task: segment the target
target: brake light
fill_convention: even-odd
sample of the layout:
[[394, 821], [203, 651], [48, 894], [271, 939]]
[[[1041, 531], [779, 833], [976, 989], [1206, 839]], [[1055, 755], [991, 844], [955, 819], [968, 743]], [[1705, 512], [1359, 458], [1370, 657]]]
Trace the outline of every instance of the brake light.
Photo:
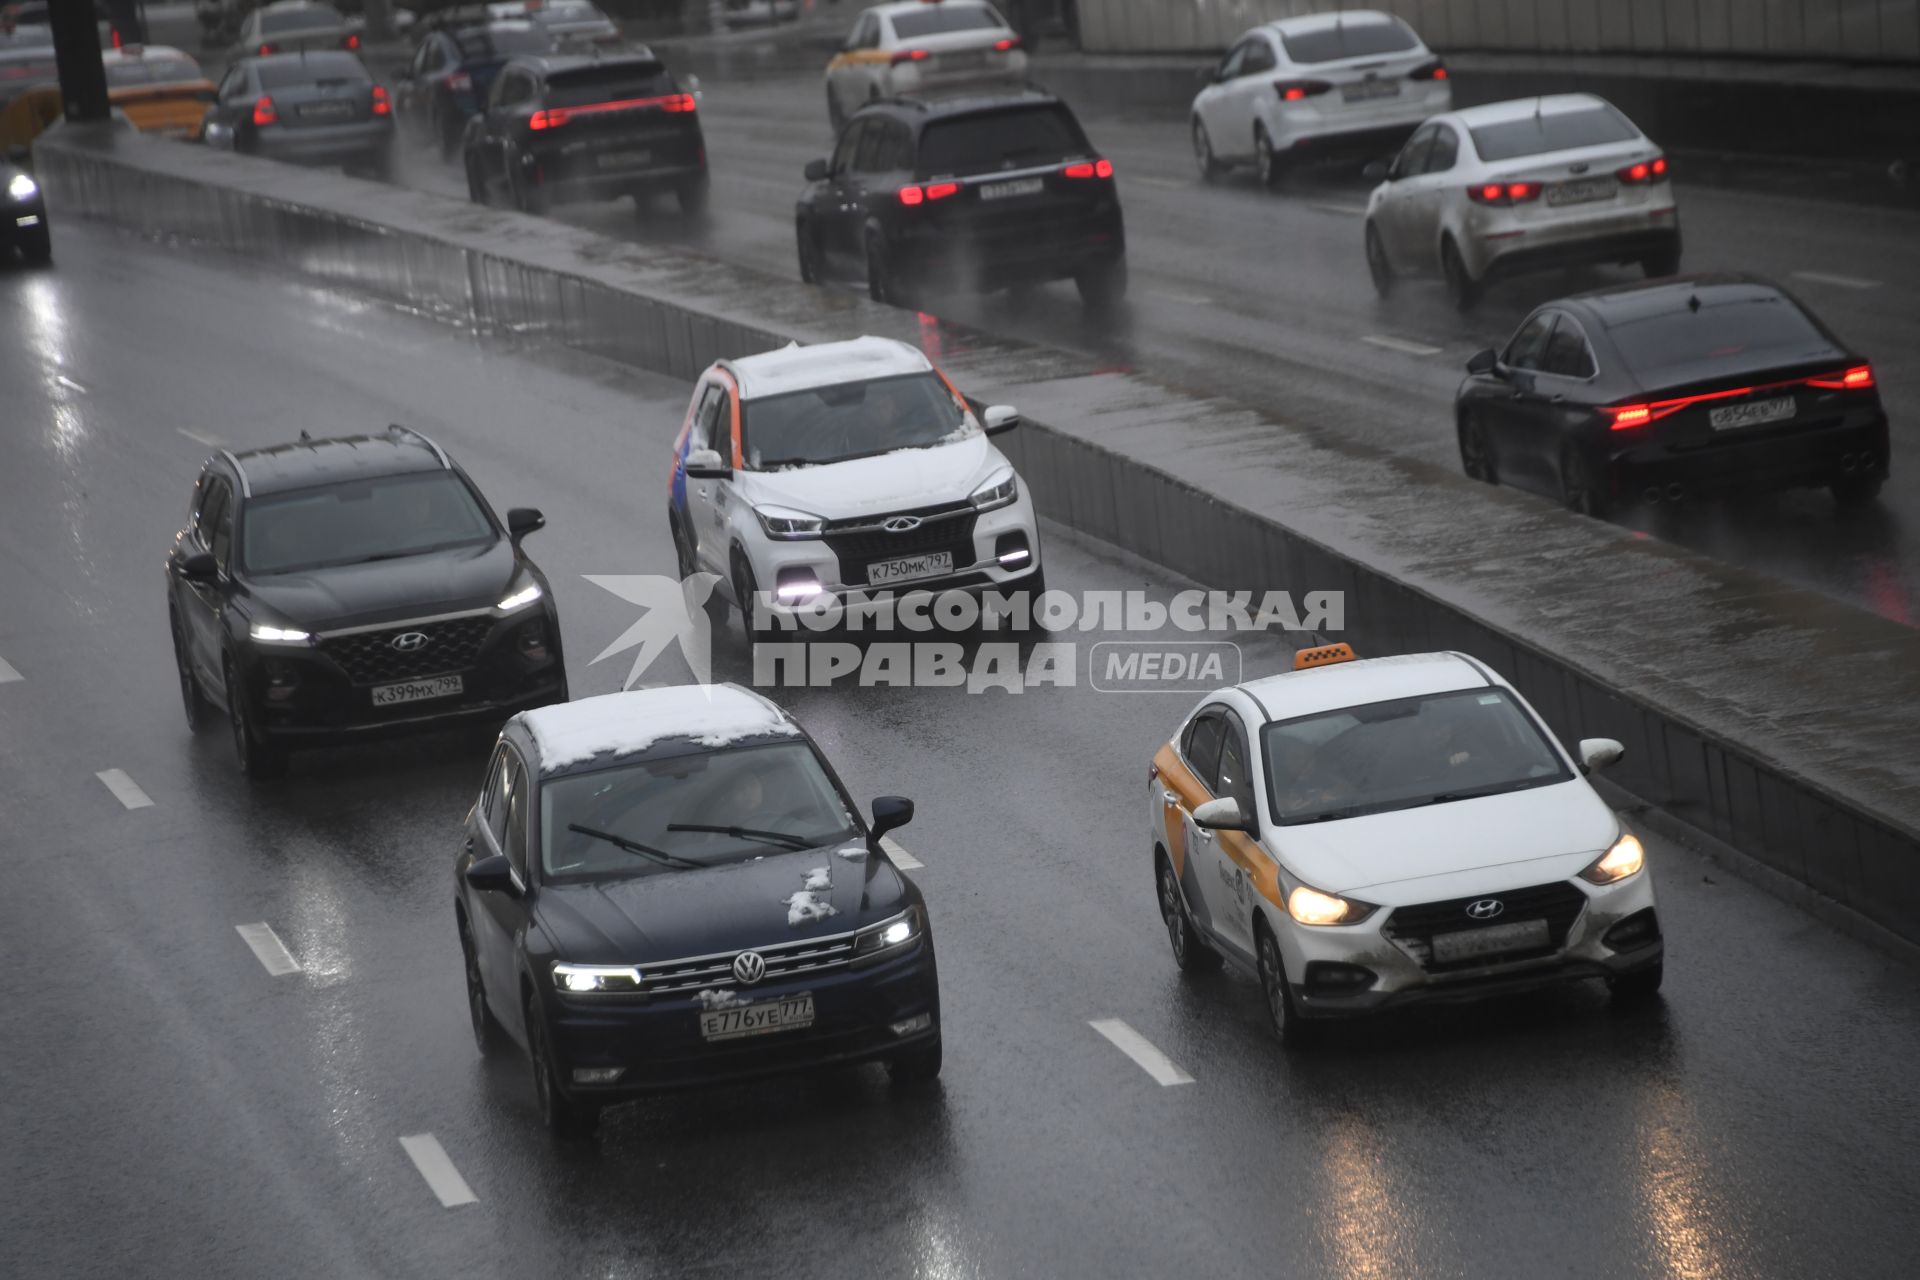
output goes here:
[[570, 117], [570, 112], [566, 109], [538, 109], [529, 117], [528, 126], [531, 130], [540, 131], [559, 127], [565, 124]]
[[272, 43], [264, 43], [258, 47], [258, 55], [263, 56], [272, 55], [278, 51], [278, 46]]
[[1019, 37], [1015, 36], [997, 40], [992, 47], [995, 52], [1008, 52], [1020, 48], [1022, 43]]
[[1443, 61], [1437, 59], [1413, 69], [1409, 75], [1409, 79], [1428, 81], [1444, 81], [1449, 78], [1448, 73]]
[[452, 73], [447, 79], [446, 85], [449, 90], [455, 92], [469, 92], [473, 87], [471, 77], [468, 73], [461, 71]]
[[1479, 204], [1502, 206], [1531, 201], [1539, 197], [1542, 187], [1538, 182], [1521, 182], [1476, 184], [1466, 189], [1470, 199]]
[[891, 65], [896, 65], [906, 62], [918, 62], [927, 60], [930, 56], [929, 50], [921, 49], [908, 49], [893, 52], [890, 59]]
[[901, 203], [906, 206], [917, 206], [925, 202], [925, 191], [918, 185], [908, 185], [900, 188], [898, 193]]
[[1652, 407], [1645, 404], [1608, 407], [1605, 411], [1612, 416], [1611, 428], [1615, 430], [1627, 429], [1648, 424], [1653, 418]]
[[112, 48], [118, 50], [123, 48], [121, 33], [117, 27], [110, 30]]
[[342, 39], [342, 47], [347, 50], [352, 51], [358, 50], [361, 46], [361, 39], [358, 34], [350, 33]]
[[947, 198], [957, 194], [961, 187], [957, 182], [945, 182], [936, 184], [930, 184], [925, 187], [926, 198], [931, 201]]
[[1282, 101], [1291, 102], [1326, 93], [1332, 88], [1331, 83], [1313, 80], [1305, 81], [1283, 81], [1275, 82], [1275, 89]]
[[252, 122], [256, 127], [279, 123], [279, 119], [276, 108], [270, 96], [262, 96], [255, 103], [252, 114]]
[[668, 113], [690, 113], [697, 110], [697, 101], [691, 94], [674, 94], [661, 99], [660, 104]]
[[391, 105], [387, 91], [384, 86], [376, 85], [371, 89], [372, 101], [371, 107], [373, 116], [387, 116], [391, 114]]
[[1111, 179], [1115, 169], [1109, 160], [1103, 158], [1096, 161], [1075, 163], [1065, 166], [1061, 172], [1064, 177], [1072, 179]]
[[1860, 390], [1872, 388], [1877, 385], [1871, 365], [1863, 365], [1850, 368], [1843, 373], [1826, 377], [1810, 378], [1806, 380], [1809, 386], [1825, 389]]
[[697, 108], [697, 101], [689, 94], [675, 94], [659, 97], [620, 100], [563, 108], [551, 108], [535, 111], [529, 119], [529, 129], [542, 130], [560, 127], [576, 116], [580, 115], [654, 107], [674, 114], [694, 112]]

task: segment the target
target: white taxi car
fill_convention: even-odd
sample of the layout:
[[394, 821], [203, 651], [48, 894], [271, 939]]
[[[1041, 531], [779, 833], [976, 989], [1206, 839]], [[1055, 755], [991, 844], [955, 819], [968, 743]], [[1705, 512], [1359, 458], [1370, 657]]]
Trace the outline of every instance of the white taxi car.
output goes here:
[[1585, 739], [1571, 758], [1516, 691], [1481, 662], [1456, 652], [1355, 660], [1346, 644], [1301, 651], [1294, 671], [1221, 690], [1207, 697], [1155, 756], [1149, 777], [1149, 823], [1159, 902], [1176, 962], [1186, 970], [1230, 961], [1261, 981], [1274, 1027], [1284, 1044], [1300, 1044], [1319, 1021], [1418, 1002], [1466, 999], [1582, 978], [1605, 978], [1617, 999], [1644, 998], [1659, 989], [1664, 948], [1644, 848], [1582, 776], [1621, 758], [1623, 747], [1611, 739]]
[[1681, 234], [1668, 157], [1621, 112], [1594, 94], [1565, 94], [1478, 106], [1439, 116], [1418, 129], [1390, 165], [1369, 166], [1369, 176], [1381, 179], [1370, 199], [1363, 234], [1369, 269], [1380, 297], [1389, 296], [1396, 274], [1441, 275], [1457, 308], [1471, 308], [1489, 278], [1558, 267], [1598, 263], [1638, 264], [1649, 277], [1671, 276], [1680, 270]]
[[764, 635], [801, 608], [837, 618], [849, 600], [890, 599], [905, 591], [1026, 592], [1031, 600], [1045, 590], [1036, 520], [1030, 496], [1008, 459], [988, 440], [1019, 425], [1012, 406], [989, 406], [979, 417], [921, 351], [895, 339], [867, 338], [783, 349], [713, 364], [698, 382], [674, 450], [669, 519], [682, 578], [704, 570], [722, 578], [716, 594], [740, 607], [751, 635]]
[[977, 0], [909, 0], [866, 8], [825, 74], [829, 117], [836, 132], [853, 112], [872, 100], [965, 88], [1003, 86], [1018, 88], [1026, 83], [1027, 61], [1021, 39], [995, 7]]
[[1370, 158], [1391, 153], [1425, 118], [1451, 109], [1451, 86], [1446, 68], [1408, 25], [1393, 15], [1371, 11], [1345, 11], [1284, 19], [1249, 30], [1229, 49], [1193, 102], [1190, 114], [1191, 141], [1202, 177], [1211, 181], [1228, 164], [1251, 163], [1263, 184], [1274, 183], [1291, 163], [1338, 156]]

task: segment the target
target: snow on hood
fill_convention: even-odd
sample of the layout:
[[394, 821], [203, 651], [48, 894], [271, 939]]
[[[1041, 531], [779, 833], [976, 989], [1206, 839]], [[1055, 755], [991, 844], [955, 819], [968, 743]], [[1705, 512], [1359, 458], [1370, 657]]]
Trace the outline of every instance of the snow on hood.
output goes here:
[[798, 735], [799, 731], [772, 702], [748, 691], [726, 685], [683, 685], [614, 693], [538, 708], [519, 717], [535, 739], [543, 769], [559, 769], [605, 754], [625, 755], [642, 751], [666, 738], [691, 738], [708, 747], [721, 747], [748, 737], [770, 734]]
[[763, 472], [737, 472], [734, 486], [750, 503], [786, 506], [831, 519], [852, 518], [965, 499], [995, 472], [1010, 464], [982, 433], [971, 433], [949, 443], [907, 449], [841, 462]]

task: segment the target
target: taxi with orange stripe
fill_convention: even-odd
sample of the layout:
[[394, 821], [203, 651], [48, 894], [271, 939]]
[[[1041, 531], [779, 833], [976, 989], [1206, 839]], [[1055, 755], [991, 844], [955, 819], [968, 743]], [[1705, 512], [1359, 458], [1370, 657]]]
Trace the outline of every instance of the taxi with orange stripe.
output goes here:
[[168, 136], [198, 138], [208, 105], [215, 99], [215, 88], [194, 59], [174, 47], [129, 45], [103, 51], [102, 58], [111, 105], [121, 110], [139, 131]]
[[764, 635], [800, 609], [837, 617], [850, 598], [892, 599], [909, 592], [1025, 592], [1035, 599], [1045, 588], [1036, 520], [1027, 488], [990, 438], [1018, 426], [1018, 413], [1004, 404], [976, 412], [921, 351], [903, 342], [870, 336], [719, 361], [700, 377], [675, 445], [670, 484], [670, 525], [682, 578], [704, 571], [720, 576], [717, 597], [740, 606], [751, 636]]
[[1663, 972], [1663, 942], [1645, 850], [1585, 776], [1620, 759], [1625, 749], [1615, 739], [1587, 738], [1570, 754], [1516, 690], [1487, 665], [1463, 653], [1444, 652], [1357, 660], [1343, 643], [1299, 652], [1294, 670], [1217, 691], [1200, 704], [1155, 756], [1149, 775], [1150, 836], [1160, 907], [1176, 963], [1187, 971], [1230, 964], [1261, 982], [1272, 1025], [1284, 1044], [1301, 1045], [1326, 1021], [1416, 1003], [1470, 999], [1582, 979], [1607, 981], [1616, 1000], [1645, 999], [1658, 990]]
[[842, 48], [826, 67], [826, 92], [829, 116], [836, 132], [855, 111], [870, 102], [893, 97], [996, 86], [1018, 88], [1026, 83], [1027, 61], [1020, 37], [996, 8], [982, 0], [907, 0], [869, 7], [861, 15]]

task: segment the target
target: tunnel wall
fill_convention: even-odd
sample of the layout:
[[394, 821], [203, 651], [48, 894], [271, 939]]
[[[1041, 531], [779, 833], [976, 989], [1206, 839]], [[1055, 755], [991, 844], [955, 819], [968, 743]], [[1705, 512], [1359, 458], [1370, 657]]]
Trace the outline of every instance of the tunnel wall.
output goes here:
[[[1021, 404], [1027, 423], [1005, 441], [1044, 515], [1209, 585], [1345, 591], [1346, 638], [1363, 654], [1454, 648], [1475, 653], [1515, 682], [1564, 740], [1611, 735], [1629, 748], [1610, 780], [1805, 891], [1804, 904], [1841, 927], [1869, 937], [1920, 943], [1920, 632], [1597, 522], [1572, 520], [1544, 504], [1409, 460], [1333, 451], [1263, 413], [1022, 344], [945, 329], [927, 318], [670, 250], [613, 242], [559, 223], [96, 128], [58, 127], [42, 138], [34, 158], [51, 200], [57, 254], [61, 221], [87, 215], [162, 241], [186, 239], [294, 271], [320, 284], [497, 331], [533, 336], [690, 381], [712, 360], [802, 342], [881, 332], [926, 346], [972, 398]], [[652, 491], [654, 473], [636, 465], [636, 481]], [[526, 429], [563, 433], [559, 421]]]

